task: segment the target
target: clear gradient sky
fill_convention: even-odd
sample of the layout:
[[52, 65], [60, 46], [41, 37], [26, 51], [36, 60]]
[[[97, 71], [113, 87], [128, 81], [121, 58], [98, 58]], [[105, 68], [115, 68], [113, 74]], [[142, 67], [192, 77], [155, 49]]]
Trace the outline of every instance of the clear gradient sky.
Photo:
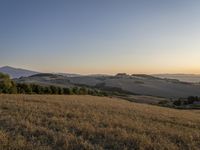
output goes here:
[[90, 74], [91, 73], [103, 73], [114, 74], [118, 72], [137, 73], [200, 73], [200, 0], [0, 0], [0, 66], [7, 65], [46, 72], [61, 72]]

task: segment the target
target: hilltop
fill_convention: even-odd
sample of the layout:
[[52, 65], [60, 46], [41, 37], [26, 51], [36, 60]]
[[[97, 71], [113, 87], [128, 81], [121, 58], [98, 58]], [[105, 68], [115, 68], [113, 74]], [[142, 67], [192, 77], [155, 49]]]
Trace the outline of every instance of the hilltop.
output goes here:
[[0, 72], [7, 74], [12, 78], [29, 77], [27, 76], [29, 76], [40, 73], [38, 72], [29, 70], [18, 68], [16, 68], [8, 66], [5, 66], [0, 68]]
[[0, 67], [0, 72], [7, 74], [12, 78], [28, 77], [31, 76], [38, 74], [52, 74], [61, 75], [67, 77], [74, 77], [81, 76], [80, 74], [76, 74], [64, 73], [43, 73], [36, 71], [29, 70], [20, 68], [16, 68], [8, 66], [3, 66], [5, 67]]

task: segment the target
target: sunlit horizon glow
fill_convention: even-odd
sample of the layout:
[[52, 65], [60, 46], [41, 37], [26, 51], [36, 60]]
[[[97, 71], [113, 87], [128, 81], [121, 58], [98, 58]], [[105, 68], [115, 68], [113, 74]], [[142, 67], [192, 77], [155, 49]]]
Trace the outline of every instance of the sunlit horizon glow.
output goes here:
[[170, 73], [175, 74], [179, 73], [190, 74], [200, 74], [200, 1], [194, 0], [189, 1], [185, 0], [180, 1], [176, 0], [151, 0], [134, 1], [126, 0], [122, 1], [114, 0], [106, 0], [98, 1], [88, 0], [84, 1], [78, 0], [71, 1], [59, 0], [33, 0], [35, 1], [20, 0], [16, 1], [12, 0], [2, 0], [0, 3], [0, 66], [10, 66], [43, 72], [57, 72], [87, 74], [114, 74], [124, 72], [130, 74], [135, 74], [139, 73], [146, 74], [155, 74]]

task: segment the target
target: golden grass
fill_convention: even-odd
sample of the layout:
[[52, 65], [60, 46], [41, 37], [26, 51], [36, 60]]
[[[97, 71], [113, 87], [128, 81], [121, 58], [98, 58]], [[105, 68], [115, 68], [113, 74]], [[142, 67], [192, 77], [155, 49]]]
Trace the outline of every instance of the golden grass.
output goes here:
[[84, 150], [118, 149], [120, 150], [125, 149], [165, 150], [186, 149], [190, 150], [200, 149], [200, 111], [181, 110], [177, 110], [142, 104], [138, 104], [118, 99], [113, 98], [86, 96], [50, 96], [28, 95], [0, 95], [0, 149], [3, 150], [70, 150]]

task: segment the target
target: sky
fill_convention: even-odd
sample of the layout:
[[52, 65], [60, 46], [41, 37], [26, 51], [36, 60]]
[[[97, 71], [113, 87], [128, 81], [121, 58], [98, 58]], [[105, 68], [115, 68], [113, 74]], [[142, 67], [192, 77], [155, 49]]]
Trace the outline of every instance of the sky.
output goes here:
[[59, 72], [89, 74], [113, 74], [121, 72], [131, 73], [145, 73], [149, 74], [160, 73], [189, 73], [200, 74], [200, 0], [0, 0], [0, 66], [11, 66], [45, 72]]

